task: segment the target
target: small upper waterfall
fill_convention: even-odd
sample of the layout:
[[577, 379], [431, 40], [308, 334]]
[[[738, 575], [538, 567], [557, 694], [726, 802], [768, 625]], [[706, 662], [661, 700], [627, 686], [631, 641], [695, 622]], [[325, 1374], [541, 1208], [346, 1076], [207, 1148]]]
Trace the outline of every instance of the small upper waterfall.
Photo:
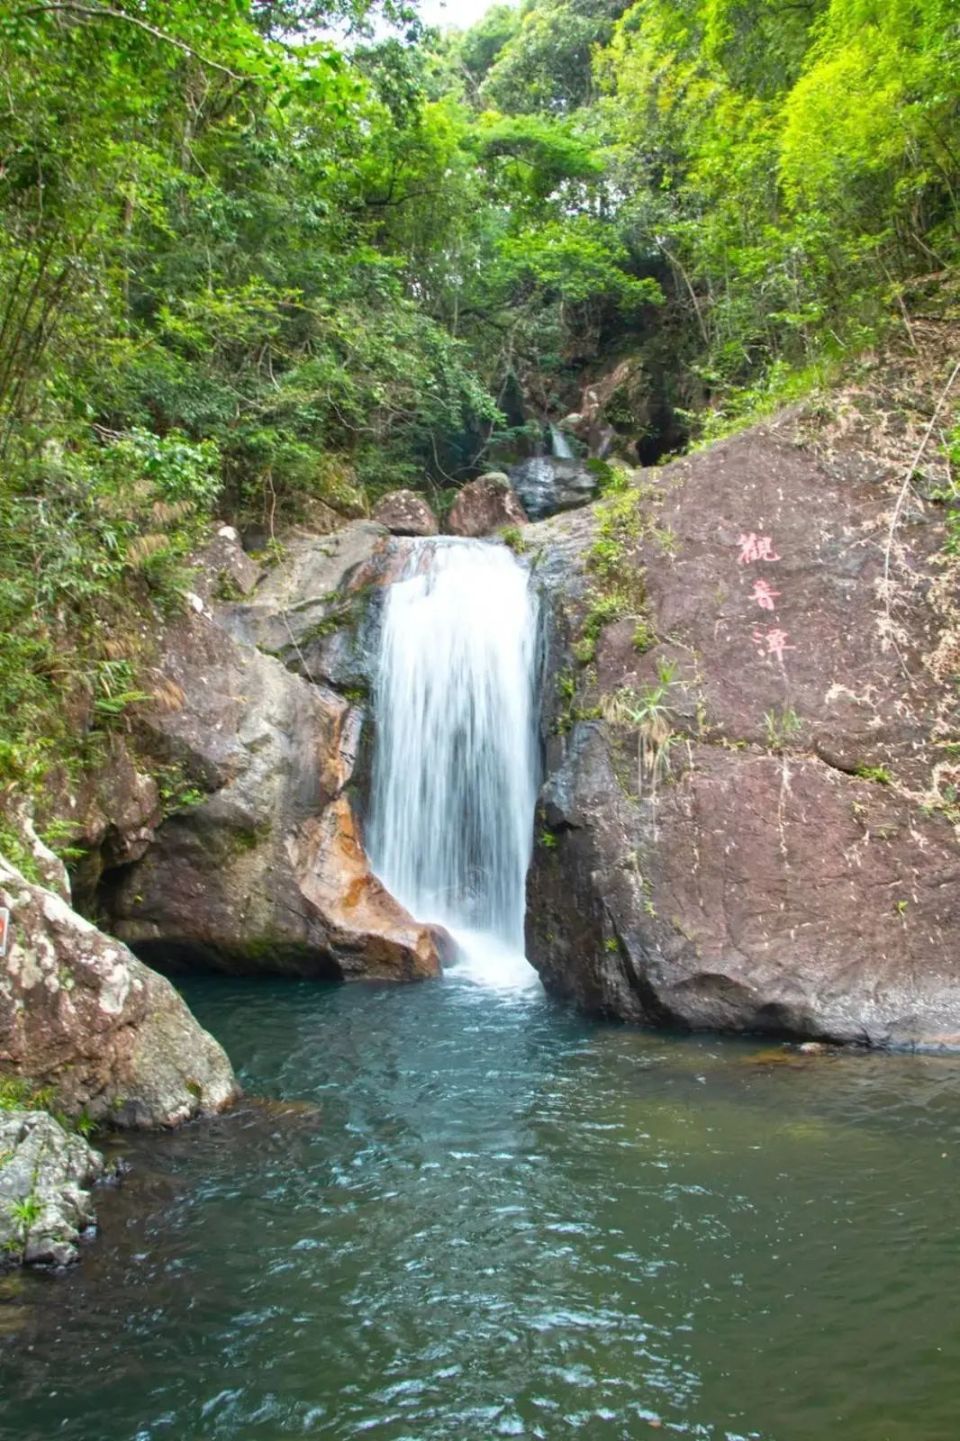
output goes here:
[[552, 454], [556, 459], [571, 460], [575, 458], [575, 454], [568, 437], [557, 425], [550, 423], [550, 429]]
[[454, 934], [475, 973], [529, 970], [522, 958], [526, 871], [530, 860], [537, 776], [534, 696], [538, 606], [526, 572], [507, 547], [471, 540], [442, 538], [414, 542], [404, 576], [386, 591], [375, 691], [377, 730], [368, 849], [375, 870], [388, 888], [418, 919], [442, 923]]

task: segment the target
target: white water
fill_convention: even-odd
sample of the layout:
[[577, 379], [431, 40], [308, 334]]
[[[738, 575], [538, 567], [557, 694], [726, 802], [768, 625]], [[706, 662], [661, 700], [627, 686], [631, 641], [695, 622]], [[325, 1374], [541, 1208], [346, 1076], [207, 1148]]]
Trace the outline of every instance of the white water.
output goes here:
[[535, 976], [523, 956], [526, 871], [530, 860], [537, 777], [534, 694], [538, 606], [526, 573], [506, 546], [444, 538], [415, 542], [404, 577], [389, 588], [385, 598], [375, 696], [377, 729], [369, 851], [374, 868], [387, 887], [418, 920], [442, 923], [456, 938], [463, 958], [458, 970], [488, 984], [528, 984]]
[[553, 456], [558, 459], [572, 460], [576, 457], [567, 436], [556, 425], [551, 423], [550, 430]]

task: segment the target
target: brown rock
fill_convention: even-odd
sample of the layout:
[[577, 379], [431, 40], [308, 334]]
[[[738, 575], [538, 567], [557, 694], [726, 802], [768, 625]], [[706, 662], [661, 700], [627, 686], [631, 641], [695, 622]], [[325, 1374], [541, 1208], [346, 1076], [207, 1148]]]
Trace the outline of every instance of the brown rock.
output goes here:
[[411, 490], [403, 489], [385, 494], [372, 511], [372, 520], [382, 525], [393, 534], [411, 536], [432, 536], [438, 534], [439, 528], [435, 514], [424, 499]]
[[[827, 1040], [938, 1047], [960, 1031], [960, 852], [950, 819], [937, 810], [951, 794], [939, 737], [956, 731], [956, 702], [938, 663], [953, 632], [930, 557], [943, 541], [937, 513], [917, 506], [899, 533], [895, 598], [889, 612], [881, 588], [890, 494], [887, 483], [851, 460], [819, 461], [776, 424], [738, 437], [646, 477], [635, 496], [640, 525], [626, 534], [614, 581], [635, 612], [600, 631], [592, 676], [582, 673], [573, 711], [601, 711], [608, 719], [576, 722], [551, 738], [540, 823], [552, 843], [538, 845], [529, 881], [529, 953], [549, 986], [594, 1011], [648, 1023], [765, 1032]], [[594, 509], [548, 521], [527, 534], [540, 553], [538, 573], [556, 599], [553, 665], [567, 667], [564, 612], [584, 613], [597, 582], [586, 564], [598, 522]], [[657, 689], [667, 737], [654, 735], [649, 705]], [[632, 642], [641, 616], [654, 645], [641, 654]]]
[[527, 516], [518, 498], [510, 488], [509, 478], [501, 472], [491, 472], [463, 486], [449, 515], [446, 529], [453, 535], [478, 538], [492, 535], [501, 527], [527, 524]]
[[[100, 896], [116, 933], [146, 955], [162, 956], [166, 963], [201, 961], [229, 971], [287, 973], [336, 978], [414, 979], [439, 972], [443, 937], [415, 921], [387, 894], [370, 872], [344, 791], [354, 774], [363, 710], [322, 681], [323, 667], [351, 682], [350, 647], [330, 650], [337, 638], [346, 639], [353, 614], [353, 594], [343, 586], [383, 540], [383, 528], [360, 522], [348, 536], [297, 539], [284, 563], [257, 592], [256, 603], [190, 615], [167, 632], [162, 667], [184, 699], [178, 710], [158, 709], [140, 720], [148, 745], [178, 768], [207, 798], [168, 817], [142, 859], [116, 872]], [[248, 643], [274, 641], [287, 664]], [[366, 678], [358, 660], [355, 686]]]
[[289, 843], [292, 863], [301, 881], [302, 892], [324, 917], [329, 928], [328, 942], [345, 977], [354, 970], [365, 978], [416, 980], [439, 975], [441, 956], [449, 957], [453, 944], [442, 928], [419, 925], [371, 872], [349, 801], [342, 795], [318, 818], [307, 821]]
[[27, 882], [15, 868], [0, 857], [0, 904], [11, 911], [9, 952], [0, 963], [0, 1070], [25, 1078], [34, 1086], [53, 1088], [58, 1105], [73, 1115], [82, 1110], [95, 1119], [108, 1119], [115, 1124], [140, 1127], [172, 1125], [200, 1112], [222, 1110], [238, 1093], [231, 1067], [220, 1046], [200, 1027], [170, 983], [147, 968], [122, 945], [76, 914], [59, 894]]

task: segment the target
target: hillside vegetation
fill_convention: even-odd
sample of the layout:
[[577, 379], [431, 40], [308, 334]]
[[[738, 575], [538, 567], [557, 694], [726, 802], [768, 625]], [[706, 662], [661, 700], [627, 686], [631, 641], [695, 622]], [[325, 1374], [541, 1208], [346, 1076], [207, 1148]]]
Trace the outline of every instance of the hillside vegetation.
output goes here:
[[581, 382], [624, 355], [641, 355], [660, 392], [661, 428], [637, 421], [647, 460], [811, 386], [841, 360], [942, 311], [960, 246], [960, 17], [952, 0], [542, 0], [496, 7], [468, 33], [430, 33], [406, 5], [355, 0], [64, 0], [0, 4], [0, 709], [0, 792], [40, 795], [53, 764], [75, 776], [101, 753], [103, 738], [143, 696], [141, 667], [152, 615], [182, 605], [188, 555], [214, 514], [257, 529], [268, 546], [283, 521], [325, 508], [359, 515], [379, 492], [400, 484], [426, 489], [443, 508], [461, 481], [524, 447], [575, 402]]

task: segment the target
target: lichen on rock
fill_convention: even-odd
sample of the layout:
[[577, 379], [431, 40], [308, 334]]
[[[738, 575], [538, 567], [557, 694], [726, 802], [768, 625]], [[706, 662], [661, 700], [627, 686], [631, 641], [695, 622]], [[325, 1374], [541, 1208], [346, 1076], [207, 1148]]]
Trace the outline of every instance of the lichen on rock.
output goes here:
[[90, 1187], [105, 1171], [103, 1158], [79, 1135], [67, 1130], [47, 1112], [27, 1110], [0, 1111], [0, 1269], [11, 1264], [62, 1266], [77, 1260], [79, 1236], [96, 1223]]
[[10, 912], [8, 954], [0, 962], [0, 1071], [22, 1077], [50, 1092], [61, 1110], [122, 1126], [147, 1127], [173, 1126], [199, 1113], [221, 1111], [238, 1093], [232, 1068], [220, 1045], [198, 1024], [173, 986], [138, 960], [123, 943], [108, 936], [71, 909], [63, 897], [28, 880], [0, 856], [0, 904]]

